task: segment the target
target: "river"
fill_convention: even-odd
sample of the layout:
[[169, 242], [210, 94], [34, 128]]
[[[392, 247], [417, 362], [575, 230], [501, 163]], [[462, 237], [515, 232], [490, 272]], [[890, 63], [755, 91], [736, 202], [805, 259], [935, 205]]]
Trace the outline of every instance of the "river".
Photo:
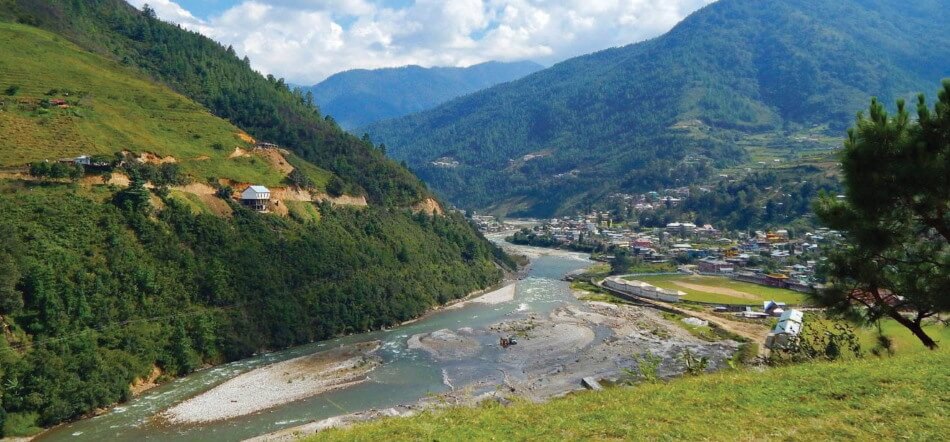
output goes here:
[[[537, 248], [516, 247], [533, 258], [525, 278], [517, 282], [515, 297], [512, 301], [496, 304], [469, 303], [460, 308], [442, 310], [415, 322], [388, 330], [359, 334], [284, 350], [202, 370], [154, 389], [99, 416], [60, 426], [42, 435], [40, 439], [46, 441], [152, 440], [156, 441], [177, 440], [232, 441], [256, 436], [320, 419], [371, 409], [382, 409], [402, 404], [411, 404], [431, 394], [443, 392], [449, 388], [443, 383], [443, 369], [453, 365], [457, 371], [458, 363], [437, 361], [421, 350], [409, 350], [407, 340], [415, 334], [464, 327], [483, 328], [505, 319], [523, 317], [533, 313], [544, 315], [565, 304], [578, 304], [567, 283], [561, 280], [565, 274], [589, 266], [591, 262], [582, 254], [555, 252]], [[322, 351], [345, 344], [381, 340], [381, 348], [377, 353], [382, 359], [382, 365], [370, 374], [368, 381], [352, 387], [327, 393], [247, 416], [224, 421], [186, 426], [161, 424], [152, 418], [168, 407], [201, 393], [237, 375], [268, 364]], [[474, 360], [465, 361], [472, 373], [494, 369], [488, 361]]]

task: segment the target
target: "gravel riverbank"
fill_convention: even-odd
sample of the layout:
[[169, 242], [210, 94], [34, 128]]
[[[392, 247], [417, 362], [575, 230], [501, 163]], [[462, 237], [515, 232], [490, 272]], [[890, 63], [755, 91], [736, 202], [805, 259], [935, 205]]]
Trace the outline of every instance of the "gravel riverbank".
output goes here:
[[[438, 361], [458, 361], [458, 366], [444, 371], [447, 385], [452, 386], [451, 391], [410, 404], [383, 410], [370, 410], [317, 421], [256, 438], [255, 441], [285, 441], [326, 429], [381, 418], [413, 415], [422, 410], [454, 405], [475, 405], [486, 400], [506, 401], [514, 396], [540, 402], [580, 389], [584, 377], [599, 379], [617, 379], [637, 370], [639, 356], [650, 354], [661, 358], [657, 373], [662, 377], [676, 376], [684, 371], [681, 357], [686, 349], [696, 356], [710, 358], [709, 370], [719, 369], [738, 347], [738, 343], [730, 340], [710, 342], [699, 339], [674, 322], [667, 320], [656, 310], [638, 306], [590, 301], [577, 305], [566, 305], [557, 308], [548, 315], [534, 315], [502, 321], [485, 329], [461, 328], [457, 330], [446, 329], [414, 335], [408, 341], [409, 348], [424, 351]], [[466, 371], [464, 361], [474, 359], [492, 361], [496, 369], [477, 377], [463, 376]], [[505, 349], [498, 344], [499, 337], [514, 337], [518, 343]]]
[[173, 406], [159, 416], [174, 424], [194, 424], [228, 419], [253, 413], [365, 381], [368, 374], [379, 365], [379, 359], [372, 354], [379, 348], [379, 342], [375, 341], [342, 347], [265, 366], [240, 375], [225, 382], [204, 393]]

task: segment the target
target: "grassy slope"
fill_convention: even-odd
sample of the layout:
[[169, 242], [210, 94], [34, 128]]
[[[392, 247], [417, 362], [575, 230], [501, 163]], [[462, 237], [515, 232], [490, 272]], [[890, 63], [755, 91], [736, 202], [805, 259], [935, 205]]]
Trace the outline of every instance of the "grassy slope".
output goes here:
[[[761, 373], [752, 370], [728, 371], [661, 383], [575, 394], [543, 404], [519, 403], [509, 407], [487, 405], [477, 408], [454, 408], [405, 419], [389, 419], [347, 429], [321, 433], [318, 440], [551, 440], [602, 439], [750, 440], [765, 439], [826, 440], [832, 439], [891, 440], [901, 438], [916, 440], [939, 440], [950, 426], [946, 398], [950, 393], [950, 373], [945, 369], [950, 360], [950, 350], [926, 351], [905, 331], [890, 326], [900, 355], [889, 358], [868, 357], [861, 360], [831, 363], [815, 363], [771, 369]], [[950, 341], [948, 329], [932, 330], [945, 344]]]
[[[14, 84], [21, 88], [15, 96], [0, 95], [0, 101], [6, 101], [0, 116], [0, 166], [20, 166], [28, 162], [87, 154], [110, 154], [123, 150], [154, 153], [163, 156], [174, 156], [188, 173], [200, 180], [210, 176], [275, 186], [281, 183], [285, 176], [263, 159], [255, 157], [228, 158], [236, 147], [248, 148], [247, 144], [238, 137], [239, 129], [227, 122], [212, 115], [201, 105], [139, 75], [115, 62], [85, 51], [55, 35], [35, 28], [14, 24], [0, 23], [0, 91]], [[51, 108], [46, 114], [18, 104], [22, 100], [39, 100], [45, 98], [64, 98], [72, 104], [70, 109]], [[74, 91], [68, 97], [60, 93], [50, 96], [44, 94], [53, 89]], [[313, 165], [313, 176], [330, 175]]]
[[[795, 304], [803, 302], [805, 298], [804, 294], [784, 289], [763, 286], [737, 281], [722, 277], [694, 276], [667, 275], [637, 277], [636, 279], [667, 289], [679, 290], [687, 293], [686, 300], [715, 303], [732, 304], [754, 304], [764, 301], [773, 300]], [[734, 290], [757, 296], [757, 300], [751, 300], [728, 295], [691, 289], [675, 284], [674, 281], [680, 281], [686, 283]]]

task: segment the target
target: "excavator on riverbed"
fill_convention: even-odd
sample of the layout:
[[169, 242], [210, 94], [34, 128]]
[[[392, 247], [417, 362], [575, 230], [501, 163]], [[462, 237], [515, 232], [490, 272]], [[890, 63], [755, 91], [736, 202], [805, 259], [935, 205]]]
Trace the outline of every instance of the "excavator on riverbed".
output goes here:
[[514, 338], [510, 337], [501, 337], [500, 340], [500, 344], [502, 348], [506, 349], [509, 347], [517, 344], [517, 342]]

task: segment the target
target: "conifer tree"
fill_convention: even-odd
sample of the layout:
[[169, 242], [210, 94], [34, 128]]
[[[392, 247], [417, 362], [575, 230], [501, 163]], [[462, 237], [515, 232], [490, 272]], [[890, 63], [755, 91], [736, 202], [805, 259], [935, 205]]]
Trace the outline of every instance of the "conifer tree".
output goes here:
[[850, 130], [840, 159], [846, 192], [842, 200], [825, 194], [814, 207], [820, 219], [829, 227], [843, 232], [844, 242], [828, 251], [830, 287], [813, 296], [817, 301], [839, 313], [859, 313], [866, 320], [876, 322], [883, 318], [891, 318], [910, 330], [927, 348], [936, 349], [938, 344], [923, 330], [924, 321], [950, 310], [950, 80], [945, 80], [934, 110], [929, 109], [923, 94], [918, 97], [916, 122], [912, 120], [903, 101], [897, 101], [897, 115], [890, 117], [878, 100], [872, 100], [867, 118], [860, 113], [855, 127]]

